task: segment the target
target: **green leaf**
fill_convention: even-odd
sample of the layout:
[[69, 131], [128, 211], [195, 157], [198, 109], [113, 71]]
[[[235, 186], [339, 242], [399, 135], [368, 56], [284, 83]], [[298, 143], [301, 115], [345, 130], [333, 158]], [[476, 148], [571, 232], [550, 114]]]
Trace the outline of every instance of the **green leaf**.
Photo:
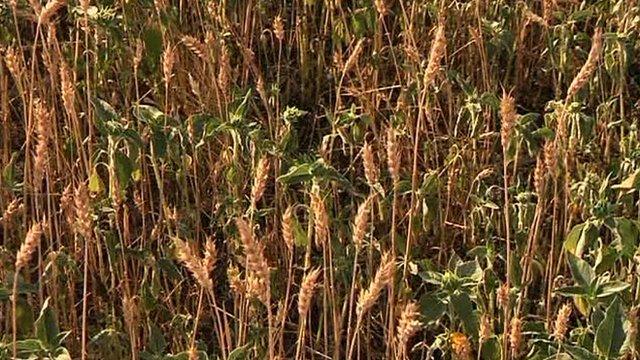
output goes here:
[[570, 344], [563, 344], [563, 346], [564, 350], [568, 352], [574, 359], [587, 360], [597, 360], [598, 358], [597, 356], [588, 350], [581, 347], [569, 345]]
[[567, 258], [569, 263], [572, 275], [574, 279], [581, 287], [585, 288], [589, 288], [592, 282], [595, 277], [595, 272], [587, 262], [571, 254], [567, 254]]
[[501, 347], [497, 337], [493, 336], [488, 339], [482, 344], [481, 349], [481, 355], [483, 360], [497, 360], [501, 359]]
[[105, 186], [95, 168], [94, 168], [90, 177], [89, 180], [88, 188], [91, 192], [100, 194], [104, 192]]
[[59, 330], [55, 316], [55, 315], [49, 305], [50, 298], [47, 298], [44, 303], [39, 316], [35, 322], [35, 335], [48, 350], [53, 350], [59, 346], [58, 340]]
[[429, 323], [435, 321], [441, 318], [445, 313], [446, 309], [446, 305], [440, 298], [433, 294], [424, 294], [420, 299], [420, 303], [421, 313], [423, 317], [423, 323]]
[[588, 289], [581, 286], [567, 286], [569, 287], [565, 287], [558, 289], [554, 290], [555, 293], [564, 296], [587, 296], [588, 294]]
[[352, 189], [351, 183], [333, 167], [325, 163], [321, 158], [311, 163], [304, 163], [291, 166], [286, 174], [280, 176], [276, 179], [282, 183], [288, 185], [294, 184], [315, 179], [322, 179], [328, 181], [335, 181], [341, 184], [347, 188]]
[[153, 106], [149, 105], [136, 105], [133, 112], [135, 117], [141, 121], [148, 124], [160, 124], [162, 119], [165, 117], [165, 114], [157, 108]]
[[621, 307], [619, 298], [617, 296], [611, 303], [607, 309], [605, 315], [596, 332], [594, 344], [596, 353], [611, 358], [615, 358], [619, 355], [619, 351], [624, 343], [626, 336], [624, 329], [624, 313]]
[[309, 241], [307, 232], [305, 231], [297, 219], [297, 218], [294, 214], [293, 219], [294, 234], [295, 236], [294, 241], [295, 245], [299, 247], [304, 248], [307, 246]]
[[606, 283], [599, 286], [597, 293], [597, 298], [604, 298], [609, 296], [623, 291], [629, 288], [631, 285], [627, 283], [620, 281], [610, 281]]
[[249, 359], [248, 355], [249, 355], [250, 344], [249, 344], [242, 346], [235, 349], [229, 353], [228, 360], [244, 360]]
[[132, 174], [136, 167], [134, 162], [125, 154], [119, 150], [115, 152], [115, 164], [118, 181], [121, 189], [124, 190], [128, 185]]
[[597, 239], [598, 235], [598, 230], [596, 226], [590, 222], [585, 222], [585, 223], [574, 226], [568, 235], [564, 243], [564, 248], [570, 253], [576, 256], [581, 257], [585, 249]]
[[149, 329], [150, 333], [148, 347], [149, 351], [155, 354], [162, 354], [166, 348], [167, 344], [161, 329], [153, 323], [151, 323]]
[[477, 260], [473, 260], [467, 262], [459, 263], [456, 267], [455, 273], [460, 277], [465, 278], [469, 278], [477, 282], [481, 280], [483, 274], [482, 269], [479, 264]]
[[456, 292], [450, 297], [453, 308], [456, 314], [461, 320], [466, 334], [469, 334], [475, 338], [477, 338], [479, 325], [477, 315], [473, 308], [473, 304], [468, 294], [463, 292]]
[[619, 253], [627, 258], [632, 258], [636, 250], [639, 233], [638, 230], [633, 222], [627, 219], [619, 217], [615, 219], [615, 227], [614, 231], [615, 239], [612, 243], [612, 245]]
[[640, 185], [640, 169], [638, 170], [637, 170], [620, 183], [612, 186], [610, 187], [613, 189], [628, 190], [637, 189], [638, 185]]

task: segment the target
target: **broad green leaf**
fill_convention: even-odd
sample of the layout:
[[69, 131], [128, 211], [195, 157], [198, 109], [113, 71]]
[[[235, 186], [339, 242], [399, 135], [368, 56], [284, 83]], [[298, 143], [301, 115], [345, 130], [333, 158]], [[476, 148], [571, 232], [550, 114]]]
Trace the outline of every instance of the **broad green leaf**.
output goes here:
[[632, 285], [621, 281], [610, 281], [606, 283], [599, 286], [597, 293], [597, 298], [603, 298], [623, 291], [627, 289]]
[[554, 290], [555, 293], [564, 296], [587, 296], [588, 294], [588, 289], [581, 286], [569, 286]]
[[488, 339], [482, 344], [481, 349], [481, 356], [483, 360], [497, 360], [501, 359], [502, 350], [498, 339], [496, 336], [492, 336], [492, 337]]
[[478, 335], [478, 329], [479, 325], [477, 315], [474, 310], [472, 301], [467, 293], [457, 292], [452, 295], [450, 299], [452, 305], [455, 312], [458, 317], [462, 322], [465, 333], [470, 335], [476, 339]]
[[640, 183], [640, 169], [639, 169], [629, 176], [619, 184], [616, 184], [610, 187], [613, 189], [627, 190], [636, 189]]
[[598, 360], [598, 357], [594, 354], [588, 350], [581, 347], [569, 345], [570, 344], [564, 344], [563, 346], [564, 350], [568, 352], [574, 359], [587, 360]]
[[596, 332], [594, 344], [596, 353], [610, 358], [615, 358], [619, 355], [619, 351], [624, 343], [626, 336], [623, 325], [624, 323], [624, 314], [620, 304], [620, 300], [617, 296], [611, 303], [605, 312], [605, 316], [601, 323], [600, 323]]
[[92, 172], [91, 176], [89, 179], [88, 189], [93, 193], [95, 193], [100, 194], [104, 192], [105, 188], [104, 184], [101, 179], [95, 168], [94, 168]]
[[598, 230], [596, 226], [589, 222], [577, 225], [571, 230], [566, 239], [564, 243], [564, 248], [570, 253], [578, 257], [581, 257], [585, 249], [597, 239], [598, 235]]
[[155, 324], [151, 323], [149, 327], [150, 332], [149, 337], [148, 347], [149, 351], [155, 354], [161, 354], [166, 350], [167, 344], [164, 336], [161, 329]]
[[439, 319], [445, 314], [446, 308], [446, 304], [439, 298], [433, 294], [424, 294], [420, 299], [420, 303], [421, 313], [423, 317], [423, 322], [427, 324], [431, 322]]
[[49, 305], [50, 298], [47, 298], [44, 303], [39, 316], [35, 322], [35, 335], [48, 350], [53, 350], [59, 346], [58, 341], [59, 330], [55, 316], [55, 315]]
[[229, 353], [228, 357], [226, 358], [229, 360], [248, 360], [249, 356], [250, 344], [249, 344], [242, 346], [235, 349]]
[[567, 254], [567, 256], [573, 278], [581, 287], [585, 288], [589, 288], [592, 282], [595, 277], [595, 272], [587, 262], [571, 254]]
[[126, 189], [132, 174], [135, 169], [135, 163], [125, 154], [121, 151], [116, 151], [114, 156], [115, 160], [116, 172], [118, 178], [118, 182], [122, 190]]
[[31, 352], [44, 350], [45, 348], [39, 339], [26, 339], [25, 340], [21, 340], [16, 342], [16, 346], [19, 351], [22, 351]]
[[456, 267], [456, 271], [455, 269], [456, 274], [460, 277], [470, 278], [476, 282], [481, 280], [483, 272], [481, 267], [477, 260], [473, 260], [467, 262], [459, 263]]
[[619, 253], [627, 258], [632, 258], [636, 250], [637, 246], [639, 232], [634, 223], [627, 219], [619, 217], [615, 219], [615, 224], [616, 226], [614, 230], [615, 239], [612, 245]]

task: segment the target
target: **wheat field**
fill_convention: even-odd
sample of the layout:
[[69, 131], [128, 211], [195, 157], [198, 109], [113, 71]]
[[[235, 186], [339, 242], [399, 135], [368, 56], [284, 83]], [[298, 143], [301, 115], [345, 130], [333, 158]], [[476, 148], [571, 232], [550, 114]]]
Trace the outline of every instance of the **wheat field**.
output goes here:
[[0, 359], [268, 360], [301, 359], [568, 360], [639, 359], [638, 320], [640, 305], [640, 7], [635, 0], [44, 0], [3, 0], [0, 4]]

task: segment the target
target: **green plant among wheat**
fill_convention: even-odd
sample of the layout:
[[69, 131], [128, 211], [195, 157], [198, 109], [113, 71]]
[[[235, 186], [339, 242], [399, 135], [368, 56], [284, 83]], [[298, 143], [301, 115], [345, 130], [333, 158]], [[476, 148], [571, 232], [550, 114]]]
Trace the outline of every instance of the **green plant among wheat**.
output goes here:
[[255, 0], [5, 0], [0, 5], [0, 359], [130, 359], [139, 360], [342, 359], [563, 360], [639, 359], [638, 324], [640, 304], [640, 6], [636, 0], [428, 0], [277, 1]]

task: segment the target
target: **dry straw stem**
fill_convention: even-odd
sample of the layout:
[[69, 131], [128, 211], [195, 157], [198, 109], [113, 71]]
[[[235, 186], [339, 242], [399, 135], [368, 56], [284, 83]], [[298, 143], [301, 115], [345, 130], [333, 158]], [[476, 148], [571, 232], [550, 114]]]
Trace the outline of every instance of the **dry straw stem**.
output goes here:
[[375, 0], [374, 3], [376, 9], [380, 17], [384, 17], [388, 12], [388, 8], [385, 0]]
[[318, 281], [321, 271], [320, 267], [312, 270], [304, 276], [301, 285], [298, 300], [298, 309], [299, 315], [301, 319], [305, 319], [307, 315], [310, 308], [312, 298], [314, 294], [316, 288], [318, 284]]
[[419, 320], [420, 314], [418, 305], [414, 302], [409, 302], [404, 306], [398, 322], [396, 339], [397, 343], [397, 359], [403, 359], [406, 353], [407, 345], [411, 337], [417, 333], [423, 326], [422, 322]]
[[603, 46], [603, 32], [601, 28], [596, 28], [592, 40], [592, 45], [587, 60], [573, 80], [568, 89], [566, 98], [565, 99], [565, 103], [569, 101], [589, 80], [597, 67], [600, 56], [601, 57]]
[[71, 118], [75, 113], [74, 103], [75, 99], [75, 88], [71, 73], [68, 66], [65, 62], [61, 62], [61, 65], [59, 70], [61, 91], [63, 103], [65, 110]]
[[395, 268], [395, 261], [387, 252], [382, 256], [379, 268], [369, 286], [366, 290], [362, 290], [358, 299], [356, 310], [359, 318], [360, 318], [371, 309], [381, 294], [383, 289], [390, 285], [393, 280], [393, 276]]
[[16, 255], [15, 268], [16, 273], [21, 269], [27, 265], [31, 258], [31, 256], [37, 247], [39, 243], [43, 231], [41, 223], [34, 223], [26, 235], [25, 239]]
[[267, 304], [268, 295], [270, 284], [269, 268], [264, 255], [264, 245], [256, 240], [249, 225], [245, 220], [238, 218], [236, 223], [245, 252], [247, 271], [247, 289], [250, 294], [260, 299], [263, 303]]
[[343, 77], [351, 68], [357, 61], [361, 54], [363, 49], [366, 38], [361, 38], [356, 44], [351, 54], [347, 60], [344, 66], [343, 71]]
[[536, 167], [535, 167], [533, 176], [534, 188], [538, 196], [538, 197], [542, 196], [544, 190], [546, 174], [546, 167], [542, 156], [538, 156], [536, 163]]

